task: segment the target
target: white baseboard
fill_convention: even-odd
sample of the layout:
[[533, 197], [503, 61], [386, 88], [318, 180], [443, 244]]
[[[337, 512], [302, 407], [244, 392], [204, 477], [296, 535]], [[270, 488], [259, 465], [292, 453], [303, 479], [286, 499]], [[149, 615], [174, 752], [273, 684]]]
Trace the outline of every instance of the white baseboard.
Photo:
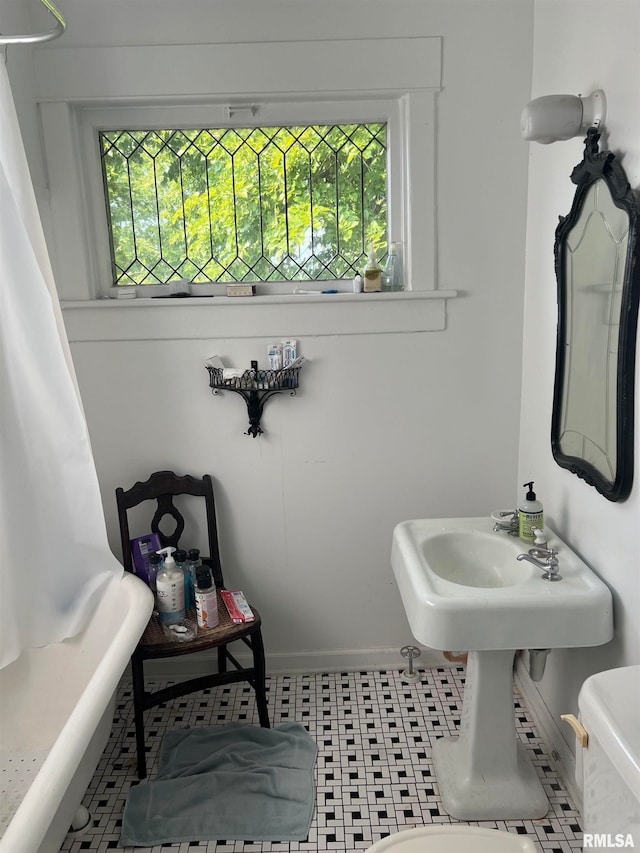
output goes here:
[[525, 660], [527, 656], [518, 656], [514, 673], [515, 681], [525, 701], [527, 708], [565, 787], [577, 809], [582, 813], [582, 793], [576, 782], [575, 773], [576, 764], [575, 757], [561, 733], [560, 727], [555, 718], [548, 709], [534, 683], [529, 676]]
[[[310, 651], [266, 653], [267, 675], [302, 674], [324, 672], [369, 671], [393, 669], [401, 670], [407, 668], [409, 662], [402, 657], [398, 648], [380, 648], [374, 649]], [[216, 649], [183, 657], [151, 661], [145, 662], [145, 675], [150, 678], [179, 680], [205, 675], [215, 669], [217, 658]], [[414, 667], [424, 669], [439, 667], [449, 667], [454, 665], [445, 659], [441, 652], [422, 647], [420, 658], [414, 660]], [[242, 665], [251, 666], [250, 654], [240, 652], [235, 656]]]

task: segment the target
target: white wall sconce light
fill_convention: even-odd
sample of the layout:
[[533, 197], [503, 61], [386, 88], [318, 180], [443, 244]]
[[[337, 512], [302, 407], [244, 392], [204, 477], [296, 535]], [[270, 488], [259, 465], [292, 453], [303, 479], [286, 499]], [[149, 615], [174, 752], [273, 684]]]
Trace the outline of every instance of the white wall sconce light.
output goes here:
[[570, 95], [553, 95], [543, 96], [533, 100], [526, 105], [521, 115], [521, 134], [525, 139], [545, 144], [568, 139], [577, 136], [585, 135], [587, 130], [592, 127], [602, 130], [606, 113], [606, 99], [603, 90], [596, 90], [590, 96]]

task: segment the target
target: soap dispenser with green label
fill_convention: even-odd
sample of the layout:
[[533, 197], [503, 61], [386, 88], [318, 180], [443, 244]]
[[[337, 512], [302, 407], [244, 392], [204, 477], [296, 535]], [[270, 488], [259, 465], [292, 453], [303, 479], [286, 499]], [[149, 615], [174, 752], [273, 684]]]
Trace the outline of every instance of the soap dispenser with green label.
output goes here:
[[524, 500], [521, 501], [518, 507], [518, 518], [519, 536], [523, 541], [533, 543], [535, 538], [532, 528], [543, 528], [544, 524], [542, 503], [536, 499], [536, 495], [533, 490], [534, 480], [524, 484], [528, 489]]

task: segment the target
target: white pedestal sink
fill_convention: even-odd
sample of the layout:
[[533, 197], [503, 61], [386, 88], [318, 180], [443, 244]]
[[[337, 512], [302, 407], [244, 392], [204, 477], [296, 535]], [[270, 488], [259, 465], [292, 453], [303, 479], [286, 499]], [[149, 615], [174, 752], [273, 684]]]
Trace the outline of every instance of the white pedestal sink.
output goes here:
[[444, 806], [451, 816], [464, 820], [531, 819], [543, 817], [548, 809], [548, 801], [525, 747], [519, 742], [515, 730], [512, 684], [513, 657], [517, 649], [565, 648], [601, 645], [613, 637], [612, 601], [610, 591], [574, 552], [547, 527], [549, 546], [557, 550], [562, 580], [554, 583], [542, 579], [542, 572], [529, 563], [515, 560], [531, 546], [515, 538], [492, 530], [492, 520], [483, 518], [413, 520], [400, 523], [393, 532], [392, 565], [413, 635], [422, 644], [438, 650], [469, 650], [462, 718], [459, 737], [438, 739], [433, 748], [434, 767]]

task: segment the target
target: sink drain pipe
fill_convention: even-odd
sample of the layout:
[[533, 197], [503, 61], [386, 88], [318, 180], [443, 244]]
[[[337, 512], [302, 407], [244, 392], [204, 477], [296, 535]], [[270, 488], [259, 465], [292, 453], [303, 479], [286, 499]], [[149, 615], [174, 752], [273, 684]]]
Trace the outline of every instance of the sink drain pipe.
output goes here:
[[546, 664], [546, 660], [551, 649], [529, 649], [529, 674], [532, 681], [537, 682], [541, 680], [543, 676]]

